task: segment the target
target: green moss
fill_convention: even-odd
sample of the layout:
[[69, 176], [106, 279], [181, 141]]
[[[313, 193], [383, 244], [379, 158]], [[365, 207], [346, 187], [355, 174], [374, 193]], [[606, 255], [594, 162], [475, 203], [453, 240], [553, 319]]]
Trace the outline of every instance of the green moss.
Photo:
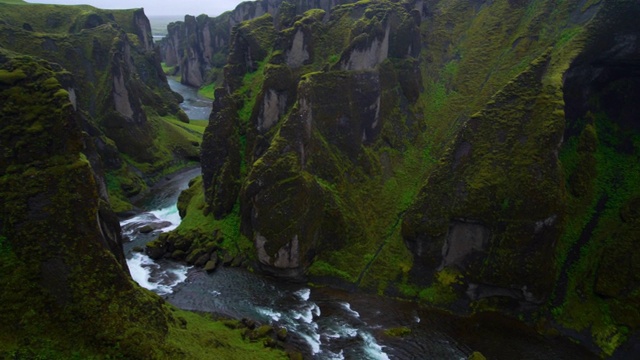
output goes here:
[[235, 206], [231, 213], [221, 219], [216, 219], [206, 208], [202, 183], [202, 178], [198, 177], [191, 184], [190, 188], [182, 193], [179, 200], [179, 206], [180, 212], [183, 217], [180, 225], [173, 231], [157, 240], [157, 246], [162, 246], [167, 241], [172, 242], [175, 247], [185, 251], [187, 256], [199, 257], [193, 254], [202, 249], [210, 249], [212, 244], [234, 257], [242, 256], [248, 259], [253, 256], [253, 243], [240, 233], [240, 226], [239, 205]]
[[243, 78], [241, 88], [236, 93], [242, 100], [242, 106], [238, 111], [238, 115], [242, 124], [246, 124], [248, 123], [254, 109], [257, 98], [257, 94], [264, 80], [264, 71], [266, 63], [266, 59], [265, 61], [259, 62], [257, 70], [252, 72], [246, 73]]
[[468, 360], [486, 360], [486, 357], [481, 353], [477, 351], [474, 351], [468, 358]]
[[26, 78], [26, 74], [21, 70], [11, 71], [0, 69], [0, 83], [2, 83], [8, 85], [13, 85], [17, 82]]
[[344, 280], [351, 283], [355, 282], [357, 279], [356, 277], [324, 261], [320, 260], [315, 260], [308, 270], [309, 274], [316, 277], [332, 277]]
[[215, 83], [211, 83], [202, 87], [198, 90], [198, 94], [203, 97], [213, 100], [215, 99], [214, 92], [216, 88], [217, 87]]
[[385, 329], [384, 333], [388, 336], [395, 337], [403, 337], [411, 334], [412, 330], [406, 327], [398, 327], [396, 328]]
[[422, 301], [435, 305], [441, 305], [439, 306], [450, 304], [458, 298], [458, 293], [454, 290], [453, 285], [458, 284], [463, 284], [462, 275], [454, 269], [446, 268], [437, 272], [434, 277], [435, 279], [434, 283], [430, 286], [421, 290], [418, 294], [418, 298]]
[[[621, 211], [634, 199], [640, 197], [640, 167], [637, 162], [638, 148], [630, 154], [617, 151], [620, 140], [633, 138], [635, 132], [621, 129], [605, 113], [587, 114], [583, 131], [576, 137], [568, 139], [559, 157], [567, 174], [568, 185], [574, 189], [568, 199], [570, 217], [557, 249], [556, 260], [559, 268], [567, 268], [567, 281], [566, 294], [560, 306], [554, 309], [553, 314], [560, 323], [571, 329], [590, 332], [595, 342], [606, 355], [611, 355], [620, 344], [627, 339], [628, 328], [640, 324], [639, 313], [626, 311], [628, 304], [636, 304], [640, 298], [637, 286], [633, 285], [637, 280], [633, 263], [628, 260], [636, 257], [633, 242], [640, 233], [637, 221], [620, 221]], [[601, 294], [620, 299], [615, 301], [603, 299]], [[620, 267], [628, 270], [620, 271]]]

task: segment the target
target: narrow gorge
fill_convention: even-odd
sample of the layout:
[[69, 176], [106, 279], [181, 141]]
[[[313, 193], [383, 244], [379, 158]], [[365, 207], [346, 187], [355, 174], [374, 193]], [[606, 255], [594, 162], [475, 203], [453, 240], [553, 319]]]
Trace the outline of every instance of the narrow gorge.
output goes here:
[[[206, 358], [215, 354], [222, 358], [396, 359], [429, 358], [634, 358], [640, 354], [640, 281], [637, 274], [640, 234], [640, 107], [640, 5], [634, 0], [262, 0], [245, 2], [219, 16], [189, 15], [167, 26], [167, 36], [155, 43], [144, 10], [102, 10], [87, 6], [37, 5], [15, 0], [0, 0], [0, 276], [0, 318], [0, 358]], [[197, 100], [196, 88], [214, 100]], [[165, 190], [178, 177], [182, 186]], [[171, 206], [171, 219], [160, 210]], [[184, 309], [210, 314], [203, 318]]]

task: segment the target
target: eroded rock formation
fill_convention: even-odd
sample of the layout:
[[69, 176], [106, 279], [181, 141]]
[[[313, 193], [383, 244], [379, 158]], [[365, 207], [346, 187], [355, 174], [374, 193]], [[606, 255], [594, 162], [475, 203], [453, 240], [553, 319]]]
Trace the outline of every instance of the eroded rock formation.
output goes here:
[[[59, 65], [25, 55], [17, 55], [0, 49], [0, 142], [2, 150], [0, 157], [0, 271], [3, 284], [0, 290], [0, 299], [2, 303], [0, 331], [3, 335], [3, 349], [27, 347], [36, 353], [46, 348], [52, 354], [58, 343], [67, 343], [72, 339], [84, 349], [91, 349], [103, 355], [119, 353], [132, 358], [145, 358], [153, 351], [151, 343], [159, 344], [167, 333], [169, 315], [162, 306], [162, 300], [149, 295], [131, 282], [124, 257], [119, 223], [109, 204], [104, 179], [99, 172], [100, 162], [92, 142], [82, 131], [83, 114], [74, 107], [72, 94], [65, 89], [76, 87], [71, 75]], [[148, 339], [142, 342], [129, 335], [137, 332]]]
[[[170, 144], [158, 140], [165, 132], [175, 132], [169, 125], [161, 120], [161, 116], [174, 116], [180, 112], [178, 104], [180, 97], [169, 89], [156, 52], [153, 46], [149, 22], [142, 9], [126, 11], [107, 11], [89, 7], [85, 9], [52, 6], [34, 7], [34, 14], [26, 14], [19, 5], [4, 4], [3, 9], [0, 37], [0, 46], [11, 51], [33, 55], [59, 64], [73, 72], [74, 86], [65, 88], [71, 94], [73, 107], [83, 114], [82, 129], [90, 135], [103, 162], [105, 172], [110, 180], [110, 191], [119, 210], [131, 209], [131, 205], [126, 203], [127, 198], [140, 193], [154, 177], [168, 167], [198, 157], [199, 149], [184, 138]], [[31, 30], [24, 30], [21, 25], [26, 21], [30, 24]], [[70, 28], [58, 21], [63, 17], [66, 24], [71, 23]]]
[[225, 64], [231, 43], [233, 27], [244, 21], [254, 19], [266, 14], [272, 15], [275, 21], [288, 21], [310, 9], [321, 9], [328, 13], [330, 9], [339, 4], [354, 2], [353, 0], [298, 0], [294, 1], [273, 0], [245, 1], [232, 10], [216, 17], [209, 17], [203, 14], [197, 17], [186, 15], [184, 21], [172, 23], [168, 26], [168, 35], [159, 42], [163, 61], [169, 66], [175, 67], [176, 74], [180, 75], [182, 83], [192, 86], [197, 87], [216, 81], [220, 75], [215, 69], [221, 69]]
[[638, 286], [630, 272], [614, 280], [609, 274], [624, 253], [631, 254], [637, 223], [633, 206], [637, 203], [636, 160], [638, 155], [635, 101], [628, 100], [637, 93], [637, 28], [630, 19], [640, 10], [634, 1], [567, 1], [560, 5], [550, 1], [433, 1], [375, 1], [335, 6], [329, 11], [311, 10], [298, 17], [281, 16], [291, 4], [281, 4], [280, 9], [236, 26], [231, 36], [230, 53], [203, 146], [204, 209], [221, 222], [240, 216], [242, 235], [254, 243], [255, 258], [262, 270], [291, 278], [308, 275], [407, 296], [461, 311], [497, 309], [525, 315], [540, 310], [562, 327], [579, 331], [592, 330], [581, 339], [609, 356], [628, 338], [628, 331], [637, 332], [636, 316], [627, 312], [637, 304]]

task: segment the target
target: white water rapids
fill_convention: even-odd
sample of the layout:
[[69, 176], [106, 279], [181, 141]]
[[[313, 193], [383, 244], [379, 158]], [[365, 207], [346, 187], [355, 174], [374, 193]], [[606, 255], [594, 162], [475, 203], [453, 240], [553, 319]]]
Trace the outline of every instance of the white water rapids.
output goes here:
[[[341, 301], [330, 305], [334, 308], [323, 314], [320, 305], [312, 299], [312, 290], [305, 286], [282, 283], [257, 276], [240, 269], [219, 269], [212, 274], [168, 260], [153, 260], [143, 253], [132, 251], [135, 246], [142, 247], [161, 233], [175, 229], [181, 221], [176, 204], [179, 193], [186, 185], [191, 177], [198, 174], [189, 174], [174, 182], [169, 181], [167, 185], [171, 190], [166, 190], [155, 200], [150, 202], [148, 210], [121, 222], [123, 233], [131, 242], [126, 244], [127, 262], [133, 279], [141, 286], [153, 291], [179, 306], [187, 309], [226, 313], [231, 316], [252, 318], [262, 323], [269, 323], [286, 328], [288, 332], [306, 344], [308, 354], [314, 359], [344, 359], [353, 358], [379, 360], [389, 359], [382, 345], [378, 344], [367, 324], [360, 319], [360, 314], [352, 309], [350, 303]], [[148, 233], [140, 232], [146, 225], [162, 224], [161, 228]], [[196, 296], [191, 293], [203, 289]], [[188, 301], [185, 307], [180, 301]]]

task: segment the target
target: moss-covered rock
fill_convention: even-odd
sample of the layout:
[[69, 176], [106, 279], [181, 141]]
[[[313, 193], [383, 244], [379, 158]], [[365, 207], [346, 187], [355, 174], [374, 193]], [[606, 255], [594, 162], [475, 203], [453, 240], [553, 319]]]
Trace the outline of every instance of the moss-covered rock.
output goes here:
[[[298, 12], [299, 4], [287, 3], [279, 14], [269, 10], [236, 27], [230, 38], [230, 54], [223, 85], [217, 90], [214, 111], [202, 145], [204, 200], [190, 192], [184, 235], [197, 225], [226, 243], [253, 244], [252, 253], [263, 270], [285, 276], [309, 275], [321, 281], [327, 277], [382, 293], [399, 295], [464, 312], [487, 309], [511, 311], [532, 319], [547, 311], [563, 326], [587, 335], [581, 339], [610, 354], [636, 329], [634, 255], [623, 261], [622, 253], [636, 254], [631, 248], [637, 228], [636, 201], [637, 107], [624, 97], [637, 95], [637, 30], [629, 19], [638, 13], [632, 1], [508, 1], [380, 1], [345, 2], [332, 8]], [[616, 263], [626, 263], [631, 270], [614, 279]], [[190, 242], [189, 252], [203, 247], [206, 242]], [[237, 225], [241, 231], [224, 230], [229, 223]]]
[[[161, 116], [178, 113], [178, 98], [170, 91], [153, 46], [149, 22], [142, 9], [107, 11], [87, 6], [13, 5], [3, 3], [0, 41], [3, 47], [9, 50], [39, 57], [58, 64], [72, 72], [75, 82], [63, 81], [59, 96], [68, 93], [73, 107], [82, 112], [82, 127], [92, 140], [104, 165], [104, 171], [110, 180], [108, 190], [118, 211], [126, 211], [132, 208], [127, 199], [145, 190], [148, 183], [153, 183], [158, 175], [198, 157], [199, 149], [194, 149], [186, 135], [173, 129], [171, 138], [165, 137], [166, 129], [176, 126]], [[25, 31], [21, 26], [26, 20], [35, 31]], [[4, 75], [5, 82], [11, 80]]]
[[[91, 139], [83, 131], [87, 123], [86, 114], [78, 108], [75, 95], [67, 89], [79, 86], [71, 75], [58, 64], [28, 55], [21, 55], [0, 48], [0, 201], [0, 303], [0, 358], [121, 358], [134, 359], [209, 358], [286, 358], [283, 352], [242, 341], [240, 332], [195, 314], [183, 312], [169, 306], [158, 296], [141, 288], [130, 279], [122, 251], [119, 223], [109, 205], [102, 164]], [[16, 10], [6, 11], [5, 2], [0, 2], [0, 12], [3, 26]], [[18, 1], [11, 1], [24, 7], [25, 14], [38, 13], [42, 8]], [[86, 19], [91, 27], [100, 22], [90, 13]], [[211, 338], [222, 346], [211, 348]], [[55, 10], [65, 8], [47, 6], [46, 10]]]
[[[154, 348], [167, 333], [170, 316], [161, 306], [162, 300], [148, 294], [131, 283], [122, 252], [119, 224], [107, 203], [100, 199], [98, 183], [88, 160], [82, 153], [81, 117], [75, 110], [68, 94], [56, 96], [69, 75], [57, 65], [25, 56], [13, 56], [3, 53], [2, 70], [10, 72], [20, 71], [26, 75], [22, 81], [0, 86], [2, 125], [0, 132], [2, 147], [2, 176], [0, 180], [1, 215], [0, 232], [3, 236], [2, 278], [8, 280], [0, 293], [3, 305], [0, 332], [16, 346], [33, 337], [67, 344], [73, 338], [77, 346], [107, 354], [119, 352], [133, 358], [142, 358], [159, 350]], [[136, 345], [130, 336], [135, 333], [143, 334], [148, 341]]]
[[[639, 111], [634, 102], [623, 101], [625, 96], [638, 93], [640, 85], [633, 74], [640, 65], [631, 53], [611, 50], [622, 43], [629, 45], [636, 41], [638, 32], [633, 19], [640, 14], [640, 10], [630, 2], [606, 3], [590, 28], [589, 39], [584, 51], [573, 62], [565, 78], [565, 102], [567, 125], [564, 135], [565, 141], [559, 155], [566, 173], [567, 187], [571, 190], [567, 199], [569, 219], [558, 244], [556, 258], [559, 271], [552, 313], [563, 326], [587, 334], [583, 340], [606, 356], [613, 355], [620, 346], [619, 356], [628, 356], [630, 350], [621, 345], [638, 330], [639, 316], [633, 309], [638, 305], [638, 281], [633, 274], [638, 255], [636, 243], [638, 236], [638, 224], [631, 208], [639, 196], [637, 159], [638, 147], [632, 139], [638, 136], [638, 125], [631, 114]], [[610, 17], [615, 17], [617, 25], [614, 29], [608, 25]], [[620, 71], [623, 62], [626, 70]]]
[[[234, 30], [229, 62], [225, 70], [225, 87], [217, 90], [211, 122], [203, 142], [203, 176], [207, 201], [215, 216], [222, 219], [233, 211], [239, 200], [243, 233], [256, 244], [259, 262], [264, 270], [301, 277], [320, 249], [340, 249], [346, 236], [342, 233], [350, 220], [358, 220], [352, 233], [357, 233], [370, 222], [366, 217], [353, 218], [348, 206], [357, 206], [354, 197], [347, 206], [342, 195], [335, 191], [335, 184], [358, 187], [367, 176], [380, 173], [377, 154], [367, 152], [366, 147], [377, 144], [386, 125], [383, 119], [391, 115], [398, 100], [393, 94], [407, 92], [399, 89], [410, 87], [405, 70], [397, 71], [388, 58], [415, 69], [418, 62], [408, 59], [415, 54], [407, 49], [389, 52], [389, 38], [409, 34], [412, 39], [417, 36], [419, 20], [403, 6], [383, 2], [370, 5], [375, 10], [365, 17], [362, 11], [367, 5], [349, 5], [329, 16], [325, 9], [312, 10], [279, 24], [284, 28], [276, 29], [272, 18], [267, 15], [248, 21]], [[353, 55], [370, 64], [365, 71], [341, 69], [338, 61], [344, 45], [354, 41], [358, 43], [343, 55], [375, 47], [374, 54], [366, 51]], [[344, 171], [352, 166], [358, 168], [350, 179], [345, 176]], [[408, 139], [406, 130], [401, 130], [402, 141]], [[354, 24], [351, 17], [362, 17], [361, 21]]]
[[414, 207], [404, 216], [403, 233], [414, 253], [432, 269], [454, 266], [464, 269], [466, 281], [509, 288], [515, 286], [523, 289], [522, 299], [543, 302], [550, 294], [553, 286], [554, 268], [545, 265], [553, 255], [553, 244], [559, 233], [555, 225], [563, 222], [563, 208], [564, 190], [556, 155], [563, 131], [562, 103], [557, 91], [546, 93], [543, 86], [543, 79], [548, 63], [548, 55], [544, 55], [498, 93], [484, 110], [473, 116], [459, 133], [442, 162], [435, 168]]

